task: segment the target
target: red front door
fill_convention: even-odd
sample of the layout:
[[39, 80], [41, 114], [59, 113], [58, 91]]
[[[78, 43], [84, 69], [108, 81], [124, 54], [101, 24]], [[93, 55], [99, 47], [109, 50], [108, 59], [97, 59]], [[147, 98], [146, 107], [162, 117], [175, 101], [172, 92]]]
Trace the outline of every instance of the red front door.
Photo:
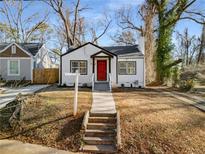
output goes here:
[[105, 60], [97, 60], [97, 80], [100, 81], [106, 81], [107, 79], [107, 61]]

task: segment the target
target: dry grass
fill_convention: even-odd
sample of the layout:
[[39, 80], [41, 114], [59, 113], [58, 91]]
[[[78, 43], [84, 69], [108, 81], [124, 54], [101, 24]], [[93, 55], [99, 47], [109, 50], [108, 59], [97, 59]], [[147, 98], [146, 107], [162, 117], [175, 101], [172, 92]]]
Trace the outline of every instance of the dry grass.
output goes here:
[[113, 95], [117, 105], [117, 107], [121, 114], [121, 119], [122, 137], [123, 147], [121, 153], [133, 154], [136, 153], [190, 153], [205, 154], [205, 113], [187, 104], [184, 104], [178, 100], [169, 96], [156, 92], [152, 90], [135, 90], [129, 89], [123, 90], [117, 89], [113, 91]]
[[[139, 153], [194, 153], [201, 154], [205, 153], [205, 113], [187, 104], [185, 104], [174, 98], [152, 90], [114, 89], [113, 94], [117, 107], [121, 114], [121, 122], [123, 147], [120, 153], [134, 154]], [[72, 116], [73, 100], [73, 90], [65, 88], [51, 88], [37, 94], [33, 97], [29, 97], [23, 109], [22, 122], [20, 123], [21, 129], [9, 130], [0, 131], [0, 138], [6, 138], [19, 140], [25, 142], [40, 144], [66, 150], [77, 151], [80, 145], [81, 139], [80, 129], [84, 112], [90, 108], [92, 100], [92, 97], [90, 89], [80, 89], [79, 95], [78, 114], [75, 118]]]
[[10, 129], [5, 130], [0, 132], [0, 138], [6, 138], [19, 140], [25, 142], [45, 145], [47, 146], [65, 150], [77, 151], [81, 143], [81, 135], [80, 133], [81, 125], [84, 114], [85, 111], [90, 109], [91, 104], [92, 100], [92, 97], [90, 89], [79, 89], [78, 102], [78, 115], [75, 117], [72, 116], [73, 106], [73, 89], [52, 87], [41, 92], [34, 96], [28, 98], [24, 106], [22, 113], [22, 120], [20, 123], [20, 127], [14, 130]]

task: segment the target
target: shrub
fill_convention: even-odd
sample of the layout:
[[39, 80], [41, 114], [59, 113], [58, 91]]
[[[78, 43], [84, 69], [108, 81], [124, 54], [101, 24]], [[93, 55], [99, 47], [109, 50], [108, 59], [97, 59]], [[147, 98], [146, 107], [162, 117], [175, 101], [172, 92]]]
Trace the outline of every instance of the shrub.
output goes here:
[[172, 70], [172, 74], [171, 77], [172, 81], [172, 85], [173, 87], [177, 87], [177, 85], [179, 81], [179, 71], [178, 67], [174, 67]]
[[190, 79], [188, 80], [180, 80], [179, 83], [179, 88], [184, 91], [188, 91], [192, 89], [194, 86], [194, 79]]

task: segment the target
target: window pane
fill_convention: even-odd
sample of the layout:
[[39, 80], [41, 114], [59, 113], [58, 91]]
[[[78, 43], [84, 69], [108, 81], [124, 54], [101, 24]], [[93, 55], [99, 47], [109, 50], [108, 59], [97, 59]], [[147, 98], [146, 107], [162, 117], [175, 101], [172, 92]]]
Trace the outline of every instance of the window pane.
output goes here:
[[8, 73], [13, 74], [19, 74], [18, 70], [19, 72], [18, 65], [18, 61], [10, 61], [10, 66], [9, 70], [10, 72]]
[[124, 75], [134, 75], [136, 70], [136, 65], [135, 61], [122, 61], [124, 62], [119, 62], [119, 74]]
[[133, 75], [134, 73], [135, 75], [135, 62], [128, 62], [127, 65], [127, 74]]
[[75, 73], [77, 69], [79, 72], [79, 73], [85, 75], [83, 74], [87, 74], [87, 61], [72, 61], [71, 64], [71, 73]]
[[80, 63], [80, 67], [86, 67], [86, 62], [85, 61], [81, 61]]
[[87, 74], [86, 69], [87, 68], [81, 68], [80, 70], [80, 74]]
[[77, 68], [72, 68], [71, 71], [71, 73], [76, 73], [76, 70], [80, 70]]
[[78, 62], [77, 61], [73, 62], [75, 61], [72, 62], [72, 67], [78, 67]]
[[135, 74], [135, 68], [134, 67], [130, 68], [132, 67], [128, 68], [127, 73], [128, 74], [133, 75], [131, 74]]
[[129, 67], [135, 67], [135, 62], [128, 62], [127, 65]]
[[126, 69], [120, 69], [119, 72], [119, 74], [125, 75], [126, 73]]
[[126, 67], [126, 63], [124, 62], [119, 62], [119, 67], [121, 68], [122, 67]]

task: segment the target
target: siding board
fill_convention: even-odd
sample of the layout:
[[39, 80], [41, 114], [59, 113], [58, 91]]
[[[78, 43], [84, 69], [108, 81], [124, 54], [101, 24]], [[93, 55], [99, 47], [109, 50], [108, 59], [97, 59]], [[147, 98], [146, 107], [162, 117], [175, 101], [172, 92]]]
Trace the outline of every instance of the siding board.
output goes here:
[[12, 46], [9, 47], [9, 48], [4, 51], [0, 53], [0, 57], [31, 57], [29, 55], [16, 46], [16, 53], [14, 54], [12, 54], [11, 50], [12, 52]]

